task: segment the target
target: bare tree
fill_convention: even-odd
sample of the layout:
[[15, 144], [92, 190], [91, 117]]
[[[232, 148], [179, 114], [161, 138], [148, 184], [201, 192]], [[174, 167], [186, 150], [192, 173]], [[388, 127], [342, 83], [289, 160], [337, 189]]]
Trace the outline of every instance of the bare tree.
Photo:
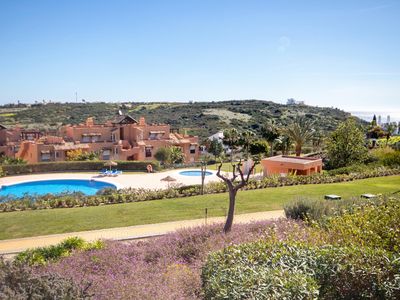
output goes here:
[[210, 155], [206, 154], [205, 154], [200, 157], [201, 171], [201, 195], [205, 194], [204, 193], [205, 177], [207, 173], [207, 165], [211, 159]]
[[242, 164], [241, 160], [236, 164], [232, 164], [233, 169], [232, 172], [232, 177], [225, 175], [221, 174], [222, 162], [220, 164], [216, 175], [226, 183], [228, 189], [229, 197], [229, 205], [227, 217], [226, 222], [223, 229], [224, 233], [230, 232], [232, 227], [234, 217], [236, 198], [237, 192], [242, 188], [247, 185], [254, 168], [259, 161], [255, 161], [249, 170], [248, 174], [244, 174], [241, 168]]
[[[242, 160], [241, 158], [237, 164], [231, 162], [232, 166], [232, 176], [221, 174], [222, 160], [218, 167], [217, 176], [224, 181], [227, 186], [229, 195], [229, 205], [227, 217], [226, 222], [224, 228], [224, 232], [227, 233], [231, 230], [233, 222], [237, 192], [242, 188], [246, 186], [255, 167], [259, 163], [261, 159], [261, 153], [252, 153], [252, 158], [253, 162], [246, 175], [242, 169]], [[255, 135], [250, 132], [245, 132], [240, 135], [235, 131], [235, 134], [230, 134], [230, 145], [234, 148], [238, 145], [242, 145], [242, 155], [247, 159], [251, 157], [249, 152], [250, 146], [254, 141]]]

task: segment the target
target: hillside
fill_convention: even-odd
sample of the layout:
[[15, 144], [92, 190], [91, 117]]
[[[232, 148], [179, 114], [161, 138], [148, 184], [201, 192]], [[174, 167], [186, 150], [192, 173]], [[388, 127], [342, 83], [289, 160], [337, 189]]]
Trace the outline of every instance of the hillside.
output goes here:
[[258, 133], [263, 123], [274, 119], [278, 126], [286, 126], [297, 114], [302, 114], [314, 120], [318, 130], [325, 131], [331, 131], [336, 128], [337, 124], [351, 115], [339, 109], [329, 108], [324, 108], [302, 105], [284, 105], [269, 101], [253, 100], [231, 100], [233, 101], [181, 103], [169, 103], [165, 102], [153, 103], [106, 103], [102, 102], [92, 103], [57, 103], [11, 106], [0, 106], [0, 124], [11, 126], [18, 124], [25, 127], [47, 129], [56, 128], [63, 124], [75, 124], [83, 121], [90, 116], [94, 116], [97, 122], [103, 122], [114, 117], [119, 109], [137, 118], [144, 115], [148, 123], [170, 123], [173, 129], [179, 128], [186, 129], [188, 133], [198, 135], [203, 138], [225, 128], [234, 127], [241, 130], [250, 128]]

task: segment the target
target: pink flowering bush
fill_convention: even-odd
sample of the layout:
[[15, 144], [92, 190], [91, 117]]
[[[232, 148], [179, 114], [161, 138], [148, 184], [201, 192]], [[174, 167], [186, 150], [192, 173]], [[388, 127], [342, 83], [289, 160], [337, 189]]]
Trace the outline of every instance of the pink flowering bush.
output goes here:
[[79, 252], [58, 262], [36, 269], [41, 274], [56, 274], [64, 278], [70, 278], [76, 283], [86, 286], [90, 283], [89, 293], [94, 295], [94, 299], [198, 299], [203, 298], [201, 276], [201, 269], [210, 253], [232, 245], [261, 240], [271, 240], [278, 241], [290, 239], [302, 240], [315, 239], [311, 229], [296, 221], [282, 220], [277, 221], [259, 222], [235, 226], [230, 234], [224, 235], [219, 224], [182, 230], [159, 238], [136, 242], [107, 242], [104, 249]]

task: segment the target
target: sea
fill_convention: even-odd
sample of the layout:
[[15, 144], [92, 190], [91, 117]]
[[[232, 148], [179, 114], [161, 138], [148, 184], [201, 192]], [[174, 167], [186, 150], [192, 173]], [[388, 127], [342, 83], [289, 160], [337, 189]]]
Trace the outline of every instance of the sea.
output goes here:
[[387, 116], [390, 116], [390, 122], [400, 122], [400, 111], [398, 110], [395, 110], [391, 111], [350, 111], [351, 114], [360, 118], [361, 119], [371, 122], [375, 114], [378, 120], [378, 116], [381, 116], [381, 122], [386, 124], [387, 120]]

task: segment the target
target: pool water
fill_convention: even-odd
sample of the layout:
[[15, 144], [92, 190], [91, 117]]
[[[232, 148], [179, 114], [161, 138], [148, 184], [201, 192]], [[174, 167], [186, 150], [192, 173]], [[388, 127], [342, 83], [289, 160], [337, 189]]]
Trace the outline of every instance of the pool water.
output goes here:
[[[201, 176], [201, 174], [202, 172], [198, 170], [193, 170], [191, 171], [183, 171], [179, 173], [180, 175], [187, 176]], [[206, 171], [205, 174], [205, 176], [209, 176], [213, 174], [212, 172]]]
[[14, 197], [16, 198], [24, 196], [26, 194], [31, 195], [35, 195], [56, 194], [65, 193], [80, 192], [86, 195], [94, 195], [100, 190], [106, 188], [116, 188], [116, 186], [112, 184], [100, 181], [90, 180], [60, 179], [62, 180], [49, 180], [26, 182], [12, 185], [2, 186], [0, 190], [0, 197]]

